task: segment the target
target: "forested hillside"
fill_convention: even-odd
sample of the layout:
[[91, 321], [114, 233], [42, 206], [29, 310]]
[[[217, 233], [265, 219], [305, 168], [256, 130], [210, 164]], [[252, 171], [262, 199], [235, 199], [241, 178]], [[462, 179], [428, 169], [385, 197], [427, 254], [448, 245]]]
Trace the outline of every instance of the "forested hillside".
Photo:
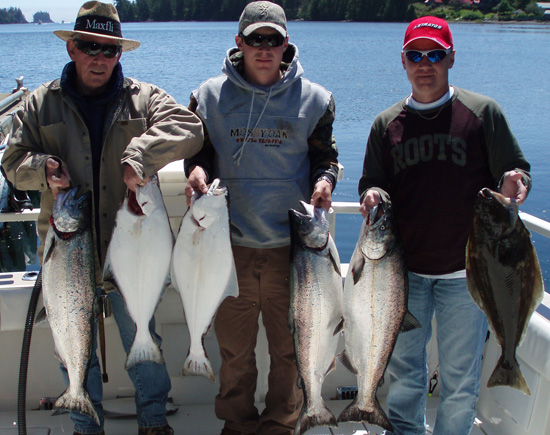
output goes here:
[[[482, 0], [476, 3], [469, 0], [455, 0], [429, 1], [427, 5], [425, 0], [274, 0], [282, 5], [289, 20], [338, 21], [409, 21], [419, 16], [430, 14], [451, 20], [521, 20], [542, 19], [543, 13], [534, 0]], [[115, 4], [123, 21], [237, 21], [248, 0], [116, 0]]]

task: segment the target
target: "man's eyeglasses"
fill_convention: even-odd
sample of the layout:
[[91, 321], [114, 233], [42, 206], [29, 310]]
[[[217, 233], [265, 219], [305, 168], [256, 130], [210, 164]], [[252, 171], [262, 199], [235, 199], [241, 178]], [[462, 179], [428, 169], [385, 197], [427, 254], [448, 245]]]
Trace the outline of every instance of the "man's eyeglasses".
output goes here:
[[120, 45], [112, 44], [101, 44], [91, 41], [86, 41], [78, 39], [73, 39], [78, 49], [87, 55], [92, 56], [97, 56], [101, 51], [106, 58], [113, 58], [117, 56], [121, 51], [122, 47]]
[[285, 42], [285, 38], [279, 33], [264, 35], [253, 33], [245, 37], [241, 32], [240, 37], [244, 40], [245, 44], [254, 47], [258, 47], [262, 46], [263, 42], [265, 41], [269, 47], [277, 47], [281, 46]]
[[451, 48], [446, 50], [431, 50], [427, 51], [413, 50], [405, 50], [404, 53], [408, 60], [414, 63], [419, 63], [425, 55], [431, 63], [437, 63], [443, 60], [451, 52]]

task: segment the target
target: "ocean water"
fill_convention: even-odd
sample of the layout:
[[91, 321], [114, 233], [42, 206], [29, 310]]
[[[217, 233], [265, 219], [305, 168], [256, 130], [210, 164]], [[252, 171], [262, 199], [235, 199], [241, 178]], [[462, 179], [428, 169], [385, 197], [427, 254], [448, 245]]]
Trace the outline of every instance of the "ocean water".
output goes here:
[[[344, 179], [339, 182], [332, 198], [336, 201], [358, 201], [357, 185], [361, 172], [366, 142], [372, 122], [377, 114], [410, 93], [410, 85], [401, 64], [400, 54], [406, 23], [391, 23], [289, 22], [290, 41], [298, 46], [305, 76], [332, 91], [336, 102], [336, 118], [334, 130], [344, 170]], [[550, 222], [550, 153], [547, 146], [550, 141], [550, 116], [547, 107], [550, 100], [550, 59], [547, 52], [550, 42], [550, 25], [530, 24], [491, 24], [451, 23], [456, 52], [455, 64], [450, 73], [451, 84], [490, 96], [500, 103], [524, 152], [531, 164], [534, 187], [522, 210]], [[123, 23], [124, 36], [141, 41], [142, 45], [138, 50], [122, 54], [121, 61], [125, 75], [158, 84], [183, 104], [188, 104], [190, 92], [207, 78], [221, 73], [222, 62], [227, 50], [235, 45], [236, 22], [181, 22], [175, 23]], [[26, 87], [32, 89], [44, 82], [58, 77], [65, 63], [69, 61], [63, 42], [51, 32], [58, 29], [72, 29], [72, 24], [27, 25], [0, 25], [0, 91], [7, 92], [15, 85], [14, 78], [24, 75]], [[348, 262], [358, 237], [361, 220], [360, 215], [344, 215], [337, 218], [336, 242], [343, 262]], [[550, 240], [534, 233], [533, 238], [545, 276], [546, 287], [550, 290]]]

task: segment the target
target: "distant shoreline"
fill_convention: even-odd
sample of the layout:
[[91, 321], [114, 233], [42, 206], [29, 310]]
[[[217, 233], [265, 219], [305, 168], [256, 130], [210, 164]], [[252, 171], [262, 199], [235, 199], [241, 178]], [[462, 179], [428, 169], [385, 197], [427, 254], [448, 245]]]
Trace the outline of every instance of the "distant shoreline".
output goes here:
[[[545, 26], [550, 26], [550, 20], [509, 20], [505, 21], [493, 20], [471, 20], [448, 20], [449, 25], [460, 24], [491, 24], [495, 25], [508, 24], [524, 24], [529, 25], [533, 24]], [[287, 21], [292, 22], [301, 22], [324, 23], [379, 23], [383, 24], [396, 23], [401, 23], [398, 21], [364, 21], [342, 20], [336, 21], [295, 19]], [[124, 24], [139, 23], [166, 23], [202, 22], [206, 23], [215, 22], [232, 22], [229, 20], [210, 20], [206, 21], [190, 20], [157, 21], [151, 20], [147, 20], [145, 21], [123, 21]], [[55, 22], [51, 22], [37, 23], [33, 22], [19, 23], [0, 23], [0, 25], [23, 25], [27, 24], [38, 25], [63, 24], [74, 24], [74, 22], [64, 21], [66, 22]], [[407, 22], [400, 22], [406, 24]]]

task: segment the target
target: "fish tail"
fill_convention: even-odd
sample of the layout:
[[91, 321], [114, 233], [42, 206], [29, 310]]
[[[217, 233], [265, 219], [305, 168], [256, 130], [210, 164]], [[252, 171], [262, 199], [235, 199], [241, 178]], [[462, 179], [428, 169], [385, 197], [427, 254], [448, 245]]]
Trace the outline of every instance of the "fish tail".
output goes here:
[[76, 395], [72, 395], [68, 388], [56, 401], [54, 405], [54, 409], [64, 409], [81, 413], [88, 416], [94, 420], [98, 426], [101, 424], [94, 406], [88, 393], [84, 390], [80, 393]]
[[487, 386], [489, 388], [497, 386], [508, 386], [517, 389], [530, 396], [531, 394], [529, 387], [520, 369], [519, 364], [515, 358], [510, 361], [501, 356], [495, 368], [488, 381]]
[[160, 364], [164, 363], [164, 359], [162, 355], [161, 351], [158, 345], [152, 340], [145, 343], [139, 343], [135, 341], [134, 342], [127, 357], [126, 364], [126, 369], [128, 369], [134, 365], [141, 362], [147, 361], [151, 361]]
[[215, 382], [215, 376], [210, 362], [208, 358], [205, 353], [199, 354], [194, 354], [190, 353], [187, 357], [182, 371], [182, 376], [191, 375], [198, 375], [203, 376], [209, 379], [213, 382]]
[[393, 427], [389, 419], [384, 411], [380, 406], [377, 400], [374, 402], [372, 411], [363, 410], [358, 407], [356, 399], [342, 411], [337, 420], [339, 422], [354, 422], [359, 423], [364, 422], [377, 425], [389, 431], [393, 431]]
[[301, 435], [308, 431], [308, 430], [312, 428], [321, 426], [326, 427], [337, 427], [337, 422], [335, 417], [331, 411], [323, 401], [321, 410], [313, 415], [307, 415], [307, 408], [305, 402], [297, 422], [294, 431], [294, 435]]

